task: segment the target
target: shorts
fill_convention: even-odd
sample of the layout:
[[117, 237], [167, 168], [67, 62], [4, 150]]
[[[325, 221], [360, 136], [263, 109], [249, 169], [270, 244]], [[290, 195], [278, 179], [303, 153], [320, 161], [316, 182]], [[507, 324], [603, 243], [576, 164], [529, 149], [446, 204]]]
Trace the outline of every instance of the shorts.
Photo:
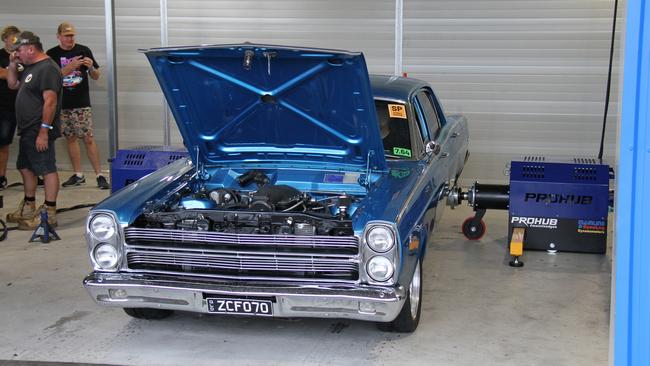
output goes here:
[[38, 129], [34, 131], [23, 131], [20, 136], [18, 157], [16, 164], [17, 169], [30, 169], [35, 175], [42, 176], [57, 171], [55, 153], [55, 138], [48, 138], [48, 149], [42, 152], [36, 151], [36, 137], [38, 133]]
[[74, 137], [83, 138], [87, 136], [91, 138], [94, 134], [93, 130], [92, 107], [85, 107], [81, 108], [62, 109], [60, 117], [62, 134], [67, 138]]
[[15, 112], [4, 111], [0, 111], [0, 146], [6, 146], [12, 143], [16, 128], [16, 117]]

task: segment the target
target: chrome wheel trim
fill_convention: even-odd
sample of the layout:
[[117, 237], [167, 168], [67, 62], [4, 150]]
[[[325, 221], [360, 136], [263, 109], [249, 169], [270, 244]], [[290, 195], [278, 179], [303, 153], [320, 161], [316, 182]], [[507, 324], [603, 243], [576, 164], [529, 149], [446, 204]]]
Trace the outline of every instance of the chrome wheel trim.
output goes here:
[[421, 276], [420, 261], [418, 261], [416, 267], [409, 290], [410, 307], [411, 316], [414, 320], [417, 316], [417, 313], [420, 301]]

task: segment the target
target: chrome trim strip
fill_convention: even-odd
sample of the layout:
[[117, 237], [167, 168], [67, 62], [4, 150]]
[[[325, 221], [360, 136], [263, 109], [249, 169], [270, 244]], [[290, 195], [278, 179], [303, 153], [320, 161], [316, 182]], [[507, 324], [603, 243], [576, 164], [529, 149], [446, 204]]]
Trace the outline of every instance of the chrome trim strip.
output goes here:
[[354, 248], [358, 247], [358, 241], [356, 237], [316, 236], [276, 235], [246, 234], [240, 234], [216, 232], [178, 230], [174, 229], [156, 229], [134, 228], [126, 228], [124, 231], [127, 244], [129, 240], [163, 240], [171, 242], [185, 242], [189, 241], [214, 244], [260, 245], [271, 246], [304, 246], [306, 245], [324, 247], [339, 247]]
[[152, 274], [157, 275], [168, 275], [173, 276], [186, 275], [194, 277], [210, 279], [228, 280], [259, 281], [272, 281], [280, 283], [288, 283], [292, 282], [299, 283], [306, 283], [310, 282], [319, 283], [328, 283], [349, 284], [351, 285], [360, 283], [359, 280], [348, 280], [325, 278], [308, 278], [286, 277], [287, 276], [279, 277], [240, 275], [236, 276], [219, 274], [185, 273], [157, 270], [139, 270], [123, 269], [124, 272], [135, 275], [140, 274], [148, 275]]
[[354, 260], [357, 254], [351, 255], [339, 254], [299, 252], [283, 252], [257, 251], [253, 252], [249, 251], [208, 249], [194, 248], [185, 248], [173, 247], [157, 246], [125, 245], [128, 252], [148, 253], [149, 252], [156, 253], [154, 252], [176, 253], [179, 255], [191, 255], [197, 253], [216, 256], [235, 256], [243, 258], [263, 258], [264, 256], [274, 258], [278, 257], [282, 258], [297, 257], [316, 257], [329, 258], [332, 260], [338, 260], [345, 259]]

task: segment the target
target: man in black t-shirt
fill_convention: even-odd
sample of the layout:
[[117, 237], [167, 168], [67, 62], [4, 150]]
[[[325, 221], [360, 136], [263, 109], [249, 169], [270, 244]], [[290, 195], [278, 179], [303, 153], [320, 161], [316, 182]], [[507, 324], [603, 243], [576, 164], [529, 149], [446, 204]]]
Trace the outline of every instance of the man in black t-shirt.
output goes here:
[[58, 26], [57, 35], [59, 45], [48, 50], [47, 54], [60, 65], [63, 78], [63, 100], [61, 117], [62, 133], [66, 137], [69, 156], [75, 173], [61, 185], [65, 187], [82, 185], [86, 181], [81, 168], [81, 153], [78, 139], [84, 139], [88, 158], [96, 173], [97, 186], [101, 189], [108, 189], [109, 185], [105, 177], [101, 174], [99, 152], [94, 139], [92, 112], [89, 93], [89, 77], [96, 81], [100, 75], [99, 66], [89, 48], [75, 42], [76, 30], [74, 26], [66, 21]]
[[8, 71], [6, 69], [9, 64], [9, 56], [12, 51], [14, 39], [21, 31], [15, 26], [11, 25], [4, 28], [0, 33], [4, 46], [0, 51], [0, 191], [7, 187], [6, 170], [9, 157], [9, 146], [12, 142], [16, 127], [15, 110], [14, 104], [17, 92], [8, 88], [6, 80]]
[[[39, 37], [28, 30], [19, 34], [14, 43], [14, 50], [9, 59], [7, 82], [8, 87], [18, 91], [15, 104], [18, 133], [20, 137], [19, 153], [16, 165], [23, 179], [25, 197], [16, 211], [7, 215], [7, 222], [17, 222], [19, 230], [33, 230], [40, 224], [40, 218], [35, 209], [35, 196], [37, 184], [37, 174], [44, 177], [45, 198], [44, 207], [47, 211], [49, 225], [57, 226], [56, 213], [56, 203], [59, 187], [59, 179], [56, 167], [54, 140], [60, 135], [58, 121], [61, 105], [60, 93], [62, 85], [59, 67], [44, 53]], [[18, 71], [18, 61], [26, 67], [19, 76]]]

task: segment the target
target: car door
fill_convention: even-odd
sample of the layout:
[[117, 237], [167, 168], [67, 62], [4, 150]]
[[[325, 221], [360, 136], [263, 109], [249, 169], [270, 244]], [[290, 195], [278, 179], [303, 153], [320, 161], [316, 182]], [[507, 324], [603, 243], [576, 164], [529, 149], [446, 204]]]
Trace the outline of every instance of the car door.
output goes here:
[[411, 101], [421, 128], [424, 132], [425, 146], [429, 146], [430, 153], [426, 155], [422, 162], [427, 165], [424, 170], [427, 179], [430, 181], [433, 188], [430, 194], [432, 195], [431, 206], [432, 215], [436, 222], [440, 219], [442, 211], [441, 207], [436, 210], [438, 201], [443, 198], [443, 193], [448, 185], [450, 165], [449, 160], [448, 135], [445, 130], [445, 126], [437, 109], [433, 101], [434, 96], [431, 90], [427, 88], [419, 89], [412, 97]]

